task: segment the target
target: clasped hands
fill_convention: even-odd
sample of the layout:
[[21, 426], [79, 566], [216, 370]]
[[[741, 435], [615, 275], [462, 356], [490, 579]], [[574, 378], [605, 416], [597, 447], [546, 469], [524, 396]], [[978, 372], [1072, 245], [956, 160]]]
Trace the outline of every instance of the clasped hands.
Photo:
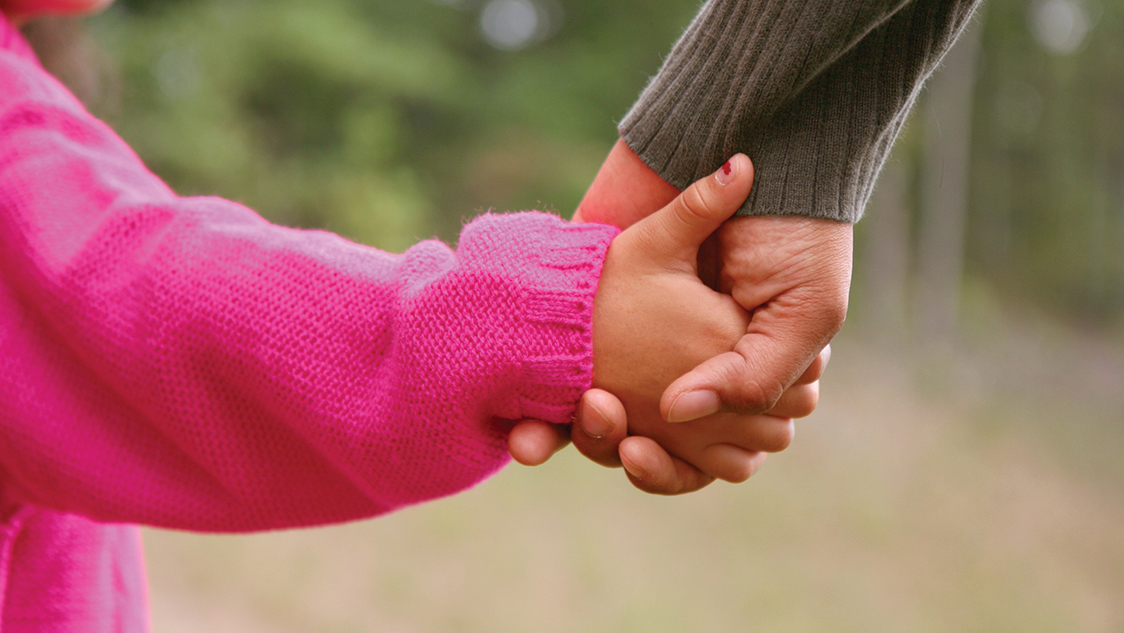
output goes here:
[[785, 449], [794, 438], [794, 419], [809, 415], [817, 406], [819, 382], [830, 354], [829, 342], [841, 327], [846, 313], [852, 249], [851, 224], [783, 215], [730, 218], [748, 196], [753, 180], [753, 166], [745, 155], [737, 155], [716, 172], [680, 192], [663, 181], [622, 142], [618, 140], [573, 219], [614, 224], [624, 229], [608, 249], [594, 307], [594, 387], [583, 396], [572, 430], [529, 420], [518, 423], [509, 436], [509, 449], [514, 459], [529, 466], [542, 463], [571, 440], [586, 457], [605, 466], [623, 466], [631, 482], [641, 490], [662, 495], [695, 491], [718, 479], [741, 483], [761, 467], [767, 454]]

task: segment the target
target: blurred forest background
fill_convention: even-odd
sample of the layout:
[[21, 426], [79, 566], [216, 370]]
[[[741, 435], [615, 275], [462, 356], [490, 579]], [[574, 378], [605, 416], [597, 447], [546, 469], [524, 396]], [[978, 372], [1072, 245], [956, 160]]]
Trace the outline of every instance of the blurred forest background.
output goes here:
[[[571, 451], [538, 470], [512, 468], [469, 494], [371, 522], [323, 530], [243, 537], [147, 533], [156, 631], [542, 630], [1124, 631], [1124, 159], [1124, 0], [990, 0], [921, 99], [880, 180], [866, 217], [858, 226], [851, 316], [824, 381], [822, 410], [802, 425], [795, 444], [745, 486], [716, 486], [682, 499], [654, 499], [631, 490], [621, 473], [588, 467]], [[680, 0], [120, 0], [110, 10], [83, 23], [31, 30], [32, 36], [65, 38], [48, 63], [179, 192], [239, 199], [277, 223], [329, 229], [381, 249], [402, 250], [423, 237], [454, 240], [464, 219], [485, 209], [572, 212], [616, 136], [615, 126], [699, 6]], [[93, 66], [69, 63], [70, 54], [95, 60]]]

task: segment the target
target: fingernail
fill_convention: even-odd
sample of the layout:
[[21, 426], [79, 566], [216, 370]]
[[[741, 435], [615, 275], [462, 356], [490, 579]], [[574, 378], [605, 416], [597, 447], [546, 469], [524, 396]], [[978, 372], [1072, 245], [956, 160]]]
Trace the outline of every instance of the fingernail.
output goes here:
[[635, 480], [639, 481], [643, 480], [642, 472], [636, 465], [632, 464], [622, 454], [621, 462], [623, 467]]
[[721, 400], [715, 392], [707, 390], [699, 390], [684, 393], [677, 397], [673, 402], [669, 410], [668, 421], [674, 423], [689, 421], [716, 413], [721, 409]]
[[716, 178], [720, 185], [727, 185], [734, 180], [735, 175], [734, 172], [734, 167], [731, 161], [728, 160], [715, 174]]
[[594, 439], [601, 439], [611, 431], [611, 425], [607, 417], [594, 405], [590, 402], [583, 400], [584, 414], [582, 417], [581, 424], [582, 431], [588, 436]]

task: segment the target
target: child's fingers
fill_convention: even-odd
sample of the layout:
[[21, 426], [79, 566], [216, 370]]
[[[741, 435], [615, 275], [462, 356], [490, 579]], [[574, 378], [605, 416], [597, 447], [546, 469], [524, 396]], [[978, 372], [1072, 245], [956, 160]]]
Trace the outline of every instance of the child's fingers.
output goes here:
[[[774, 453], [785, 451], [795, 438], [795, 423], [794, 418], [771, 414], [747, 415], [732, 413], [721, 413], [695, 420], [682, 425], [683, 432], [707, 439], [698, 446], [709, 444], [725, 443], [751, 451]], [[695, 451], [690, 454], [678, 453], [709, 474], [719, 477], [718, 473], [707, 468], [695, 458]]]
[[705, 472], [719, 479], [732, 483], [741, 483], [749, 479], [764, 463], [767, 457], [767, 453], [759, 451], [752, 451], [729, 444], [715, 444], [704, 449], [695, 461], [695, 465]]
[[695, 182], [667, 206], [636, 224], [650, 243], [650, 251], [662, 257], [670, 256], [687, 260], [694, 264], [698, 250], [704, 241], [738, 210], [748, 195], [753, 181], [753, 165], [745, 154], [737, 154], [711, 176]]
[[637, 436], [630, 436], [620, 443], [620, 456], [628, 477], [635, 487], [647, 493], [666, 495], [676, 495], [697, 491], [713, 482], [714, 478], [694, 466], [670, 455], [655, 441], [649, 438]]
[[535, 420], [523, 420], [515, 425], [510, 431], [508, 439], [508, 449], [510, 454], [515, 461], [526, 466], [538, 466], [547, 461], [558, 451], [565, 447], [569, 442], [569, 434], [566, 426], [547, 423]]
[[627, 437], [627, 419], [623, 404], [614, 395], [599, 389], [591, 389], [582, 396], [571, 434], [571, 438], [576, 448], [588, 459], [606, 467], [618, 467], [622, 465], [618, 450], [621, 442]]
[[819, 386], [818, 381], [810, 384], [796, 385], [786, 390], [776, 404], [768, 411], [768, 415], [772, 415], [787, 418], [802, 418], [811, 415], [818, 404]]
[[[794, 385], [808, 385], [819, 381], [825, 371], [831, 356], [831, 348], [829, 344], [820, 352], [801, 376], [795, 381]], [[793, 416], [797, 418], [802, 416]]]

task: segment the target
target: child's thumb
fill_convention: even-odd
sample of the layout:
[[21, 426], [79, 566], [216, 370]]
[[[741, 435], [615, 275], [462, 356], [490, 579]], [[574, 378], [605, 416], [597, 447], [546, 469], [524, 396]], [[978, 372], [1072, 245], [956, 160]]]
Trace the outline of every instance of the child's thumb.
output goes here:
[[669, 255], [680, 255], [693, 262], [701, 244], [741, 207], [749, 193], [753, 180], [753, 167], [749, 158], [743, 154], [736, 154], [712, 175], [696, 181], [667, 206], [642, 221], [654, 252]]

